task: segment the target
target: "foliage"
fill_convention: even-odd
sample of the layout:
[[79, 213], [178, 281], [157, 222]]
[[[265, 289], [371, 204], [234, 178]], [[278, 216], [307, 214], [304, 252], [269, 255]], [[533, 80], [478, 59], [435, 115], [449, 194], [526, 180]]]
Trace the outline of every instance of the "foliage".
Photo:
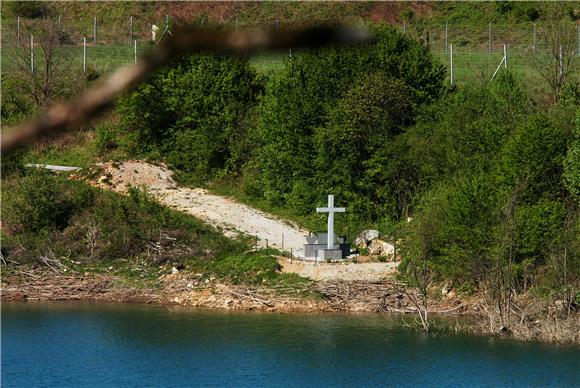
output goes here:
[[122, 125], [128, 134], [123, 142], [132, 154], [164, 154], [171, 165], [178, 169], [191, 174], [199, 181], [212, 176], [224, 169], [238, 169], [244, 154], [238, 150], [246, 136], [244, 122], [249, 109], [254, 103], [260, 90], [260, 84], [254, 72], [250, 69], [245, 60], [229, 57], [190, 56], [158, 72], [119, 102], [117, 109], [123, 121]]
[[572, 194], [576, 200], [580, 202], [580, 110], [578, 110], [576, 116], [576, 125], [575, 136], [567, 152], [566, 158], [564, 162], [564, 175], [566, 187]]
[[[341, 143], [344, 138], [351, 135], [346, 128], [334, 131], [350, 120], [350, 126], [367, 125], [361, 131], [368, 134], [370, 126], [383, 125], [388, 121], [389, 128], [379, 129], [379, 133], [396, 134], [412, 121], [414, 105], [437, 99], [444, 90], [442, 83], [444, 75], [444, 68], [433, 59], [426, 48], [388, 27], [377, 27], [374, 32], [375, 42], [369, 46], [357, 49], [331, 48], [318, 51], [288, 60], [285, 71], [270, 79], [265, 95], [261, 102], [257, 128], [262, 142], [258, 154], [264, 196], [273, 204], [281, 205], [289, 204], [298, 212], [303, 212], [325, 193], [324, 189], [314, 193], [312, 189], [325, 180], [317, 170], [339, 153], [353, 143]], [[327, 156], [323, 154], [332, 143], [340, 146]], [[358, 134], [359, 153], [366, 138]], [[374, 81], [385, 87], [385, 91], [374, 85]], [[396, 103], [400, 111], [390, 107], [390, 103]], [[352, 110], [344, 111], [350, 104], [354, 104]], [[326, 187], [333, 187], [332, 182], [327, 182]], [[372, 111], [364, 110], [372, 105]], [[364, 159], [372, 159], [372, 153]], [[359, 171], [364, 167], [358, 166]]]
[[[531, 114], [527, 96], [509, 74], [496, 84], [480, 90], [465, 88], [426, 109], [418, 120], [418, 124], [406, 133], [411, 152], [421, 171], [421, 180], [429, 180], [431, 188], [420, 195], [404, 249], [404, 268], [412, 269], [418, 261], [426, 258], [431, 272], [439, 277], [453, 279], [457, 284], [482, 282], [494, 276], [512, 276], [505, 286], [523, 289], [541, 279], [531, 276], [541, 268], [560, 271], [561, 267], [554, 269], [553, 257], [563, 251], [567, 243], [569, 255], [578, 255], [565, 238], [566, 219], [575, 212], [575, 205], [568, 200], [569, 195], [563, 182], [564, 164], [572, 134], [570, 120], [559, 121], [559, 111]], [[568, 282], [579, 281], [569, 273], [578, 273], [572, 265], [568, 270]]]
[[29, 175], [12, 180], [3, 186], [3, 220], [6, 226], [3, 244], [11, 260], [36, 260], [49, 250], [59, 257], [73, 255], [75, 260], [97, 262], [125, 259], [143, 258], [151, 263], [162, 263], [168, 260], [185, 262], [193, 257], [210, 259], [215, 255], [236, 252], [244, 247], [241, 243], [227, 239], [209, 227], [189, 216], [164, 208], [153, 200], [141, 189], [131, 188], [128, 197], [94, 188], [82, 183], [41, 172], [35, 172]]

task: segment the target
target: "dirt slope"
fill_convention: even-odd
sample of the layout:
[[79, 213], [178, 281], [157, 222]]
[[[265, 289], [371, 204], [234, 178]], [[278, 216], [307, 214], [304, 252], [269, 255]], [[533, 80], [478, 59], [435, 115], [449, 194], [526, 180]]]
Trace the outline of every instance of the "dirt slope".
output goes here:
[[225, 235], [232, 237], [240, 233], [258, 237], [258, 246], [268, 246], [292, 252], [295, 257], [303, 257], [303, 245], [308, 232], [281, 220], [228, 198], [211, 194], [206, 189], [178, 187], [172, 178], [172, 172], [163, 165], [155, 165], [140, 161], [128, 161], [118, 165], [108, 163], [100, 165], [106, 178], [99, 179], [99, 184], [104, 187], [119, 192], [126, 192], [129, 185], [136, 186], [145, 186], [149, 192], [163, 204], [188, 213], [222, 230]]

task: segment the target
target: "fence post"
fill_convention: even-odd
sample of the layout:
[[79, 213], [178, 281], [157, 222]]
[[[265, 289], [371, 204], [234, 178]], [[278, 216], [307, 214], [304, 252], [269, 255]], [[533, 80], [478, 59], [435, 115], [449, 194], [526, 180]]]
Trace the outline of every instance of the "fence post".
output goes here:
[[445, 25], [445, 53], [449, 52], [448, 51], [448, 23], [446, 20]]
[[276, 31], [279, 31], [279, 21], [280, 20], [276, 19]]
[[169, 17], [170, 16], [166, 15], [165, 20], [165, 26], [168, 27], [169, 25]]
[[507, 44], [503, 44], [504, 54], [504, 68], [507, 69]]
[[97, 20], [96, 16], [94, 16], [93, 21], [93, 28], [94, 44], [95, 48], [97, 45]]
[[236, 18], [235, 21], [235, 30], [237, 33], [238, 29], [238, 18]]
[[133, 35], [133, 16], [130, 16], [129, 21], [129, 30], [130, 40], [130, 44], [133, 43], [134, 38]]
[[83, 39], [83, 72], [86, 71], [86, 36], [84, 36]]
[[488, 38], [489, 51], [491, 54], [492, 50], [492, 27], [491, 23], [489, 23]]
[[61, 26], [61, 16], [59, 16], [58, 19], [58, 29], [59, 33], [62, 31]]
[[34, 73], [34, 40], [32, 35], [30, 36], [31, 40], [30, 46], [31, 58], [31, 73]]
[[136, 39], [133, 41], [134, 45], [134, 63], [137, 64], [137, 41]]
[[281, 246], [283, 252], [284, 249], [284, 235], [282, 232], [282, 239]]
[[406, 34], [406, 20], [403, 20], [403, 33]]
[[17, 17], [17, 46], [20, 47], [20, 17]]
[[533, 47], [534, 55], [536, 52], [536, 24], [534, 21], [533, 26]]
[[559, 49], [559, 72], [560, 82], [562, 81], [563, 71], [563, 54], [562, 47], [560, 44]]
[[453, 85], [453, 44], [450, 44], [450, 84]]

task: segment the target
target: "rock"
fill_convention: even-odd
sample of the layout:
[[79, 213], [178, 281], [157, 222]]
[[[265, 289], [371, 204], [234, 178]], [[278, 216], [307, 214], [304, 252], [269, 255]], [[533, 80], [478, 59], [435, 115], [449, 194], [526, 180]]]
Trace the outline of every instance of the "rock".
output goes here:
[[370, 255], [379, 256], [391, 256], [391, 258], [394, 254], [394, 246], [388, 243], [378, 239], [376, 239], [371, 242], [369, 246], [368, 245]]
[[456, 296], [456, 294], [454, 290], [453, 289], [446, 294], [446, 298], [451, 299], [455, 298]]
[[370, 229], [372, 230], [366, 230], [361, 233], [355, 238], [354, 243], [355, 246], [363, 247], [367, 247], [370, 241], [371, 241], [378, 238], [379, 236], [379, 232], [378, 230], [374, 230]]
[[556, 300], [555, 303], [556, 308], [559, 313], [565, 313], [567, 309], [567, 305], [566, 301], [562, 300]]
[[445, 296], [449, 293], [452, 288], [452, 283], [450, 282], [446, 282], [441, 291], [441, 293], [444, 297]]
[[171, 274], [175, 274], [179, 273], [179, 270], [174, 266], [173, 265], [171, 272]]

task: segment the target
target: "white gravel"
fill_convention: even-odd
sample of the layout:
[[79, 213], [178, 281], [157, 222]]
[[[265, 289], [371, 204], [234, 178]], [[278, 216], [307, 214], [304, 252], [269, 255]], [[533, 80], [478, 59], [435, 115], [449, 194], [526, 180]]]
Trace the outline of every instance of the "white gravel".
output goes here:
[[[218, 228], [226, 235], [232, 237], [241, 233], [257, 237], [259, 247], [269, 246], [293, 253], [294, 257], [303, 257], [303, 245], [308, 232], [281, 220], [228, 198], [212, 194], [204, 189], [178, 187], [173, 180], [171, 171], [162, 165], [155, 165], [140, 161], [128, 161], [115, 166], [110, 163], [102, 164], [103, 172], [108, 178], [99, 179], [101, 186], [121, 192], [126, 192], [128, 186], [143, 186], [161, 203], [190, 214]], [[111, 185], [107, 186], [106, 181], [110, 181]]]

